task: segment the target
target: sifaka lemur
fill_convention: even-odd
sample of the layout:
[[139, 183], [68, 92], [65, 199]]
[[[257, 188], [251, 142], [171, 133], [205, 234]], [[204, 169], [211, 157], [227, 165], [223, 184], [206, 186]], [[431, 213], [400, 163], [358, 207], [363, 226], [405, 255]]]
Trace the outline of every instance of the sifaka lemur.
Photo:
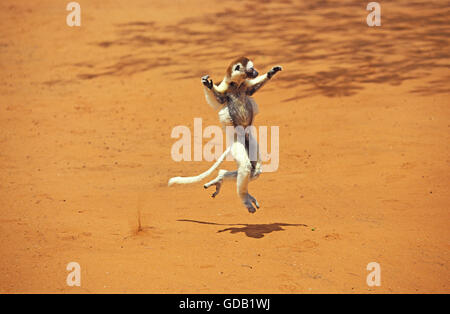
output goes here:
[[201, 80], [203, 85], [206, 99], [210, 106], [218, 111], [219, 119], [223, 126], [233, 126], [235, 130], [235, 136], [233, 144], [229, 146], [210, 169], [196, 177], [174, 177], [169, 180], [169, 186], [176, 184], [187, 184], [201, 181], [212, 173], [224, 160], [227, 154], [231, 153], [239, 168], [235, 171], [220, 170], [217, 177], [204, 185], [205, 189], [215, 184], [216, 190], [211, 197], [218, 196], [223, 180], [236, 180], [238, 195], [250, 213], [254, 213], [256, 210], [253, 204], [259, 209], [258, 201], [248, 193], [248, 185], [250, 181], [257, 178], [261, 172], [261, 161], [259, 156], [257, 142], [249, 130], [253, 123], [255, 116], [258, 112], [258, 106], [251, 96], [278, 72], [282, 70], [282, 66], [275, 66], [265, 74], [259, 76], [252, 62], [244, 56], [233, 61], [227, 69], [225, 77], [219, 85], [215, 85], [208, 75], [204, 76]]

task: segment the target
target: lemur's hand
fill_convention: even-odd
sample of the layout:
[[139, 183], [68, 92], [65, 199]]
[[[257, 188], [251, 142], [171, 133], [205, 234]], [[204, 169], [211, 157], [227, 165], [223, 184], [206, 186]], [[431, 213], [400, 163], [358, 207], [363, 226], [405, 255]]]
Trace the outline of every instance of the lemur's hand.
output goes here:
[[269, 79], [273, 77], [272, 76], [276, 74], [277, 72], [282, 71], [282, 67], [280, 66], [276, 66], [272, 68], [267, 74], [267, 75]]
[[210, 89], [212, 89], [213, 85], [213, 82], [210, 78], [209, 80], [209, 75], [206, 75], [201, 78], [201, 80], [203, 85]]

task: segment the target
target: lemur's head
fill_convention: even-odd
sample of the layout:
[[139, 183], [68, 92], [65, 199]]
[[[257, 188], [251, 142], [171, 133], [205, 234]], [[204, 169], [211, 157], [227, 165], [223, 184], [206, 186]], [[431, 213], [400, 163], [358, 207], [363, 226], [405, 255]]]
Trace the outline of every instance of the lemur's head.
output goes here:
[[258, 76], [258, 72], [254, 69], [253, 62], [248, 59], [249, 58], [244, 57], [240, 57], [233, 61], [229, 66], [227, 70], [227, 78], [230, 82], [234, 82], [239, 83], [246, 79], [250, 79], [254, 78]]

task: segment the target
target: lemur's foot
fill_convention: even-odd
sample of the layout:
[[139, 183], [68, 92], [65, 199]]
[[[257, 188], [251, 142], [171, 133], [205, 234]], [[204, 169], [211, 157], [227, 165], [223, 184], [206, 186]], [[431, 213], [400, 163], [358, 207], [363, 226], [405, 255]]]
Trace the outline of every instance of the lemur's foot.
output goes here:
[[252, 202], [256, 207], [258, 210], [260, 207], [260, 206], [256, 199], [252, 196], [249, 194], [248, 194]]
[[210, 89], [212, 89], [213, 85], [213, 82], [210, 78], [209, 80], [209, 75], [206, 75], [201, 78], [201, 80], [203, 85]]
[[274, 66], [267, 74], [267, 75], [269, 79], [273, 77], [272, 76], [276, 74], [277, 72], [282, 71], [282, 67], [280, 66]]
[[212, 183], [209, 183], [204, 185], [205, 190], [206, 189], [213, 185], [217, 186], [216, 187], [216, 191], [210, 196], [213, 198], [215, 198], [219, 193], [221, 188], [222, 182], [220, 181], [218, 182], [210, 184]]
[[246, 204], [246, 207], [249, 213], [253, 214], [257, 211], [256, 210], [253, 206], [253, 205], [250, 204]]
[[221, 182], [219, 182], [215, 184], [216, 188], [216, 191], [210, 196], [213, 198], [214, 198], [219, 194], [221, 187], [222, 183], [221, 185]]
[[256, 210], [252, 203], [255, 203], [255, 205], [258, 209], [259, 207], [259, 203], [258, 205], [256, 199], [251, 196], [248, 194], [247, 193], [247, 197], [245, 201], [244, 200], [244, 205], [245, 205], [249, 213], [253, 213], [252, 214], [256, 212]]

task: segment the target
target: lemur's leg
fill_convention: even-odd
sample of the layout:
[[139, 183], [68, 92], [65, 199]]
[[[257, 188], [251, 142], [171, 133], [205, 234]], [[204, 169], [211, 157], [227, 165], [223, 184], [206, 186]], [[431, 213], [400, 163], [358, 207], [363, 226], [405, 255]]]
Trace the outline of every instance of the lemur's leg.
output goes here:
[[259, 148], [257, 141], [252, 130], [251, 132], [246, 133], [245, 142], [245, 146], [252, 165], [252, 176], [256, 168], [256, 164], [257, 166], [259, 162], [259, 166], [258, 169], [262, 168], [261, 167], [260, 164], [261, 162]]
[[[250, 177], [250, 181], [257, 179], [262, 171], [261, 166], [261, 162], [258, 144], [252, 133], [250, 131], [246, 149], [247, 149], [248, 156], [249, 155], [252, 166]], [[248, 194], [251, 200], [255, 205], [258, 209], [260, 207], [258, 202], [257, 201], [252, 195]]]
[[216, 187], [216, 190], [212, 195], [213, 198], [219, 194], [221, 186], [224, 180], [227, 180], [236, 179], [237, 175], [237, 171], [229, 171], [221, 169], [217, 177], [204, 185], [205, 190], [206, 189], [213, 185], [217, 186]]
[[207, 101], [214, 109], [218, 109], [222, 107], [226, 99], [224, 93], [219, 92], [213, 82], [209, 77], [208, 75], [202, 77], [201, 81], [204, 86], [205, 98], [206, 96]]
[[255, 167], [252, 168], [251, 179], [251, 181], [256, 180], [262, 172], [261, 163], [261, 162], [259, 159], [258, 161], [255, 166]]
[[[239, 171], [229, 171], [221, 169], [217, 177], [204, 185], [205, 190], [206, 189], [214, 185], [216, 186], [216, 190], [212, 195], [213, 198], [217, 196], [219, 193], [222, 185], [224, 181], [232, 180], [236, 180], [238, 172]], [[261, 164], [259, 161], [256, 166], [252, 171], [250, 177], [250, 181], [256, 180], [259, 176], [261, 172]], [[249, 194], [250, 197], [253, 198], [255, 204], [259, 209], [259, 205], [255, 199]]]
[[252, 195], [248, 194], [249, 197], [252, 202], [256, 207], [258, 210], [260, 207], [260, 206], [258, 202]]
[[248, 184], [250, 181], [252, 169], [252, 165], [246, 149], [245, 144], [237, 141], [232, 146], [231, 152], [238, 165], [237, 176], [237, 192], [243, 203], [251, 214], [257, 211], [256, 210], [251, 203], [257, 203], [255, 199], [248, 194]]
[[274, 66], [270, 71], [265, 74], [255, 78], [256, 79], [248, 80], [246, 81], [247, 85], [247, 94], [251, 96], [252, 95], [262, 87], [268, 80], [272, 78], [273, 75], [282, 70], [282, 66]]
[[[257, 142], [252, 133], [248, 133], [248, 139], [245, 143], [246, 152], [249, 157], [251, 165], [251, 171], [249, 180], [252, 181], [258, 178], [261, 172], [261, 161], [259, 153], [258, 146]], [[216, 191], [212, 194], [212, 198], [213, 197], [217, 196], [220, 191], [221, 186], [224, 180], [228, 180], [237, 178], [238, 171], [232, 171], [220, 170], [218, 175], [216, 178], [204, 185], [205, 189], [213, 185], [217, 186], [216, 187]], [[259, 205], [255, 198], [249, 194], [250, 198], [257, 208], [259, 208]]]

